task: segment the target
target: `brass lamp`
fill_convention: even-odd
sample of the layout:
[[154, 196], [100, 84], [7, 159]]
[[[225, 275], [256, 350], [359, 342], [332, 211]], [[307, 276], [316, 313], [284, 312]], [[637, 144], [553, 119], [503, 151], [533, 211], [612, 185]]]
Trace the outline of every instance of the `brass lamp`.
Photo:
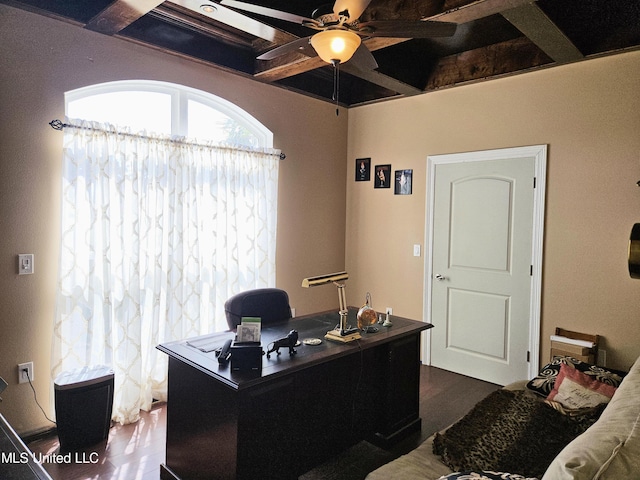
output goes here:
[[342, 336], [353, 333], [347, 323], [348, 310], [346, 304], [345, 285], [343, 281], [348, 279], [350, 275], [345, 271], [306, 278], [302, 280], [302, 287], [307, 288], [332, 283], [337, 286], [338, 289], [340, 322], [336, 328], [338, 335]]

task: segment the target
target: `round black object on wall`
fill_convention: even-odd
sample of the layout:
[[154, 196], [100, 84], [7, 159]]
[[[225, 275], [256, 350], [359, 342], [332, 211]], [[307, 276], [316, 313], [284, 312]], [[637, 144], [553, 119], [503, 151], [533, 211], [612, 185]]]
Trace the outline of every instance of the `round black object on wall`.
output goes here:
[[628, 254], [628, 261], [629, 271], [631, 278], [640, 279], [640, 223], [636, 223], [632, 228], [630, 236]]

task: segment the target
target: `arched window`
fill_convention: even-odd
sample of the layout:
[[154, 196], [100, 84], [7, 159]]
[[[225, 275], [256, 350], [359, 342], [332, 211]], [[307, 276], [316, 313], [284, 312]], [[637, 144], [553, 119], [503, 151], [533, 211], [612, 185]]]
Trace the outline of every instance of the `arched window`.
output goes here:
[[53, 375], [87, 365], [109, 365], [115, 372], [113, 419], [125, 424], [137, 420], [140, 408], [149, 409], [152, 399], [166, 399], [167, 357], [155, 348], [160, 343], [191, 338], [227, 328], [223, 303], [231, 296], [245, 290], [275, 286], [275, 255], [279, 152], [270, 149], [273, 136], [260, 122], [234, 105], [215, 96], [177, 85], [158, 82], [126, 81], [86, 87], [66, 94], [67, 117], [74, 120], [64, 128], [59, 269], [52, 353]]
[[144, 130], [150, 132], [241, 146], [269, 148], [273, 146], [273, 133], [247, 112], [228, 101], [209, 93], [184, 86], [158, 81], [129, 80], [104, 83], [73, 90], [65, 94], [65, 108], [67, 117], [103, 122], [130, 128], [134, 131]]

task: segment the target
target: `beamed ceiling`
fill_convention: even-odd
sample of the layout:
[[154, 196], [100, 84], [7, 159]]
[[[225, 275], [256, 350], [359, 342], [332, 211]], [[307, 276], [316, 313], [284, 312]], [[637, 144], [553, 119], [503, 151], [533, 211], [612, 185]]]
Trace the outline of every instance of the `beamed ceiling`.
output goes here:
[[[409, 96], [466, 83], [502, 77], [638, 48], [640, 44], [640, 0], [372, 0], [360, 18], [360, 22], [375, 20], [427, 20], [456, 23], [457, 27], [454, 36], [440, 38], [406, 39], [378, 37], [362, 39], [379, 64], [376, 70], [359, 69], [347, 62], [340, 66], [339, 102], [346, 107], [402, 96]], [[311, 58], [297, 52], [292, 52], [271, 60], [257, 60], [256, 56], [298, 38], [312, 35], [315, 31], [303, 26], [255, 14], [243, 12], [207, 0], [71, 0], [61, 1], [39, 0], [0, 0], [0, 2], [107, 35], [150, 46], [180, 56], [193, 59], [264, 82], [332, 102], [334, 69], [316, 56]], [[247, 0], [247, 2], [306, 17], [323, 4], [310, 0]], [[205, 13], [201, 7], [211, 3], [215, 8], [212, 13]]]

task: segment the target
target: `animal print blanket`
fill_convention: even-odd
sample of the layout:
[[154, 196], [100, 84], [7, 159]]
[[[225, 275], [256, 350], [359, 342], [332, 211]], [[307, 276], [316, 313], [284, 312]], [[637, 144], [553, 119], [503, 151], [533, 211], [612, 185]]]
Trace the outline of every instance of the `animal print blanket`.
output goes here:
[[596, 421], [604, 407], [576, 417], [571, 417], [564, 415], [525, 391], [498, 390], [489, 395], [475, 406], [468, 414], [442, 434], [437, 434], [433, 443], [433, 452], [441, 456], [444, 463], [455, 471], [484, 470], [516, 473], [528, 477], [541, 477], [551, 462], [562, 448]]

